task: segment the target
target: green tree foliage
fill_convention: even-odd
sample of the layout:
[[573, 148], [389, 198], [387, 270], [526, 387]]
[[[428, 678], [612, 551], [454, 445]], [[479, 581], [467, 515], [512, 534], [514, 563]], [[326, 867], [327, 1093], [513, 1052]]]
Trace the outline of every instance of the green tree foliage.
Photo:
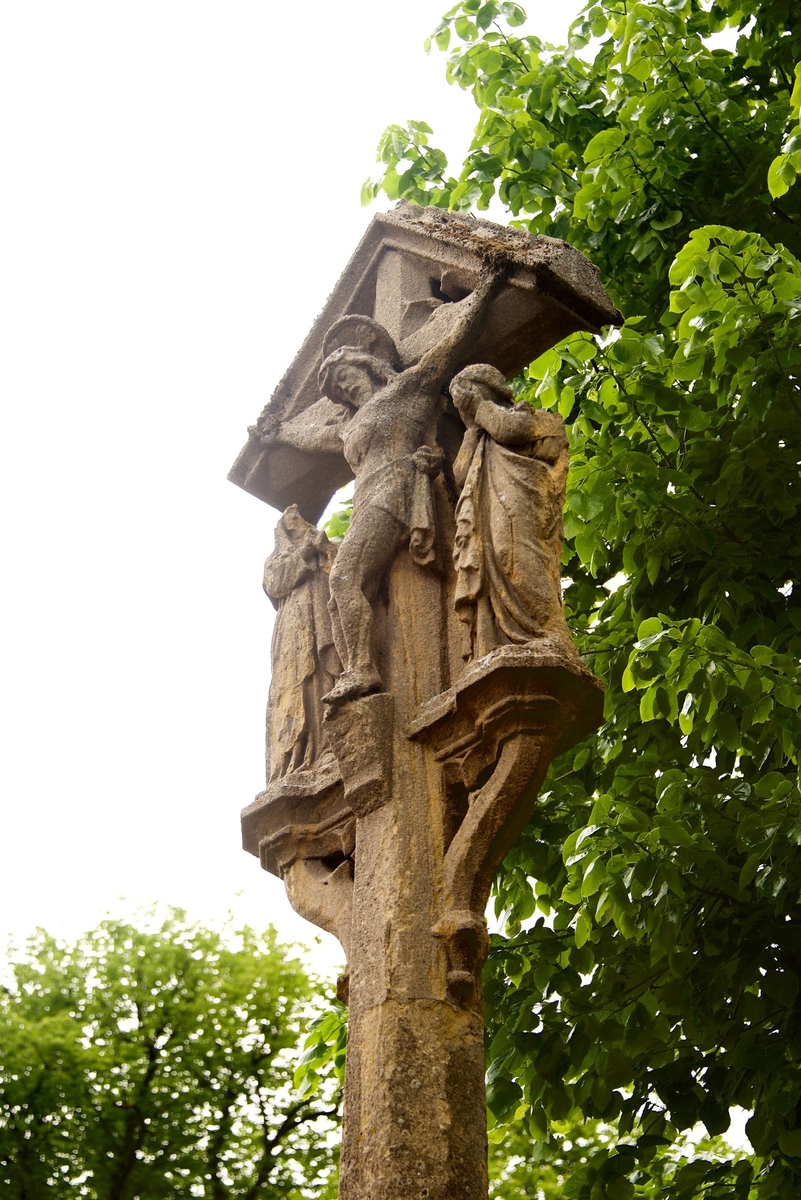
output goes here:
[[[502, 868], [494, 894], [507, 934], [495, 937], [485, 980], [489, 1040], [489, 1103], [493, 1121], [521, 1121], [530, 1139], [548, 1144], [568, 1122], [603, 1120], [617, 1135], [574, 1169], [561, 1194], [574, 1200], [801, 1196], [801, 795], [799, 791], [801, 605], [798, 594], [801, 433], [801, 183], [797, 183], [801, 28], [796, 0], [674, 0], [591, 4], [578, 16], [564, 50], [515, 33], [525, 16], [517, 4], [463, 0], [444, 19], [432, 40], [448, 54], [447, 78], [472, 93], [480, 114], [472, 147], [459, 177], [451, 176], [424, 123], [388, 129], [378, 150], [385, 174], [364, 190], [455, 208], [502, 203], [522, 229], [566, 239], [590, 256], [627, 320], [622, 332], [601, 340], [575, 335], [535, 363], [514, 385], [533, 405], [559, 409], [568, 423], [572, 446], [564, 561], [567, 613], [581, 651], [607, 686], [605, 723], [598, 735], [553, 764], [532, 823]], [[750, 1160], [704, 1150], [676, 1157], [678, 1134], [702, 1121], [711, 1136], [725, 1132], [732, 1105], [749, 1109]]]
[[294, 1071], [294, 1086], [299, 1095], [309, 1097], [320, 1091], [332, 1071], [341, 1088], [344, 1083], [345, 1066], [348, 1026], [346, 1006], [337, 1000], [333, 1002], [329, 1010], [320, 1014], [310, 1025], [303, 1052]]
[[615, 1130], [598, 1122], [581, 1123], [565, 1122], [559, 1140], [555, 1138], [547, 1148], [541, 1143], [532, 1144], [525, 1127], [520, 1123], [496, 1128], [490, 1140], [489, 1155], [489, 1193], [492, 1200], [559, 1200], [565, 1179], [588, 1163], [593, 1156], [607, 1147], [615, 1140]]
[[323, 1084], [314, 1100], [299, 1098], [292, 1088], [293, 1055], [307, 1013], [311, 985], [300, 963], [277, 944], [274, 931], [259, 935], [251, 929], [216, 931], [189, 924], [181, 911], [171, 911], [164, 922], [147, 930], [110, 919], [69, 946], [39, 931], [11, 967], [11, 986], [0, 995], [0, 1191], [11, 1200], [82, 1196], [98, 1200], [142, 1200], [313, 1197], [334, 1197], [336, 1100], [332, 1083]]
[[793, 184], [801, 171], [801, 62], [795, 67], [795, 82], [790, 103], [792, 120], [796, 123], [789, 128], [781, 153], [772, 161], [768, 176], [768, 182], [771, 195], [775, 197], [783, 196]]
[[[523, 1121], [495, 1127], [491, 1132], [489, 1154], [489, 1193], [491, 1200], [558, 1200], [571, 1194], [581, 1194], [582, 1181], [593, 1169], [593, 1163], [614, 1165], [616, 1161], [625, 1160], [628, 1147], [619, 1139], [616, 1127], [598, 1121], [573, 1119], [555, 1123], [554, 1135], [548, 1143], [533, 1142]], [[718, 1138], [689, 1139], [679, 1138], [665, 1150], [664, 1139], [653, 1137], [650, 1145], [649, 1195], [654, 1195], [654, 1188], [668, 1188], [693, 1157], [704, 1156], [704, 1160], [720, 1162], [731, 1155], [731, 1149]]]

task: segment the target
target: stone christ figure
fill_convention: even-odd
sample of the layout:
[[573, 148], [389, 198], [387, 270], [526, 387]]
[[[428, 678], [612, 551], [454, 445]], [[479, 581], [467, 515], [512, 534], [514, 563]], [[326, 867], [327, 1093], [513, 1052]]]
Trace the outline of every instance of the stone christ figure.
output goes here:
[[272, 783], [291, 773], [313, 769], [328, 750], [322, 731], [321, 697], [333, 684], [341, 669], [333, 642], [328, 604], [329, 594], [328, 577], [336, 550], [324, 533], [308, 523], [293, 504], [286, 509], [276, 526], [274, 550], [264, 565], [264, 590], [277, 609], [272, 644], [272, 673], [267, 712], [267, 783]]
[[305, 449], [342, 451], [356, 479], [353, 516], [330, 573], [331, 606], [334, 638], [344, 669], [334, 688], [322, 699], [331, 705], [381, 690], [382, 683], [372, 651], [373, 615], [371, 601], [400, 544], [408, 537], [411, 557], [421, 565], [431, 564], [436, 554], [430, 479], [438, 474], [442, 456], [434, 441], [438, 417], [445, 403], [444, 390], [509, 268], [485, 268], [475, 291], [460, 303], [458, 315], [442, 339], [413, 366], [396, 370], [397, 354], [390, 335], [376, 323], [363, 318], [361, 324], [372, 328], [371, 354], [360, 347], [341, 345], [326, 357], [319, 372], [320, 388], [326, 400], [318, 402], [330, 409], [329, 400], [344, 409], [344, 420], [334, 423], [314, 419], [314, 407], [307, 411], [303, 425], [289, 423], [274, 434], [276, 440]]
[[568, 466], [568, 446], [563, 419], [556, 413], [533, 409], [524, 401], [514, 405], [514, 396], [500, 371], [486, 364], [467, 367], [451, 381], [450, 392], [467, 430], [453, 469], [456, 482], [461, 491], [456, 510], [457, 527], [454, 554], [457, 577], [455, 604], [458, 616], [469, 626], [472, 658], [478, 658], [500, 645], [550, 640], [554, 650], [573, 659], [576, 655], [564, 615], [561, 592], [562, 515]]

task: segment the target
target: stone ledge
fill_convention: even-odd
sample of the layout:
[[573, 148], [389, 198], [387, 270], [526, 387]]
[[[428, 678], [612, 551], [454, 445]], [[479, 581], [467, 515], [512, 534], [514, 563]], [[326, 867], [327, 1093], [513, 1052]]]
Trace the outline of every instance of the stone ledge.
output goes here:
[[470, 664], [457, 684], [420, 705], [405, 730], [408, 737], [431, 743], [438, 761], [459, 760], [465, 762], [468, 776], [481, 769], [477, 764], [492, 761], [507, 730], [529, 727], [533, 729], [560, 726], [555, 733], [555, 755], [564, 752], [601, 725], [603, 713], [603, 686], [576, 654], [570, 654], [544, 639], [542, 643], [502, 646]]
[[299, 857], [309, 858], [348, 857], [353, 853], [355, 834], [355, 816], [345, 801], [342, 780], [335, 771], [304, 771], [295, 773], [273, 783], [241, 812], [242, 847], [260, 859], [263, 868], [280, 877], [285, 869]]

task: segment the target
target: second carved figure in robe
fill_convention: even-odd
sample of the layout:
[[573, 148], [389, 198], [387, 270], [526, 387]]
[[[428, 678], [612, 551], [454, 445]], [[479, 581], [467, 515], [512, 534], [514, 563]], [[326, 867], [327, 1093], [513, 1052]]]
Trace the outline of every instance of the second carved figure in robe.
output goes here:
[[329, 575], [336, 551], [324, 533], [303, 519], [295, 504], [288, 507], [276, 526], [274, 551], [264, 564], [264, 590], [277, 609], [272, 642], [272, 674], [267, 711], [267, 778], [268, 784], [296, 772], [322, 768], [328, 758], [334, 766], [322, 723], [322, 696], [332, 687], [342, 668], [334, 644], [329, 609]]
[[483, 363], [465, 368], [450, 384], [451, 395], [467, 430], [453, 470], [460, 494], [456, 510], [457, 531], [453, 557], [457, 572], [455, 603], [457, 613], [470, 629], [471, 658], [479, 658], [500, 645], [539, 643], [544, 651], [577, 658], [564, 615], [561, 591], [561, 559], [563, 540], [563, 512], [568, 465], [568, 443], [562, 418], [557, 413], [532, 409], [525, 400], [517, 403], [501, 372]]

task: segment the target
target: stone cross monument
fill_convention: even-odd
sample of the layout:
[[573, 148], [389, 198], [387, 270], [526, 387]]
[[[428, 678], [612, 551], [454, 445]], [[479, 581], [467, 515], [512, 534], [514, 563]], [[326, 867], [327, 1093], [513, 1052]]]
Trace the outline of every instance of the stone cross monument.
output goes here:
[[[232, 481], [282, 511], [263, 588], [277, 608], [267, 720], [267, 787], [242, 814], [243, 846], [283, 881], [296, 911], [340, 940], [349, 965], [337, 988], [350, 1009], [340, 1193], [342, 1200], [487, 1200], [487, 1177], [481, 970], [489, 945], [484, 913], [494, 873], [528, 820], [549, 762], [601, 723], [602, 688], [575, 652], [560, 600], [560, 559], [568, 445], [561, 417], [516, 402], [506, 381], [563, 337], [580, 329], [594, 333], [621, 320], [588, 261], [566, 243], [403, 202], [393, 212], [375, 217], [321, 314], [255, 426], [231, 473]], [[355, 478], [352, 521], [339, 547], [314, 525], [336, 489]]]

